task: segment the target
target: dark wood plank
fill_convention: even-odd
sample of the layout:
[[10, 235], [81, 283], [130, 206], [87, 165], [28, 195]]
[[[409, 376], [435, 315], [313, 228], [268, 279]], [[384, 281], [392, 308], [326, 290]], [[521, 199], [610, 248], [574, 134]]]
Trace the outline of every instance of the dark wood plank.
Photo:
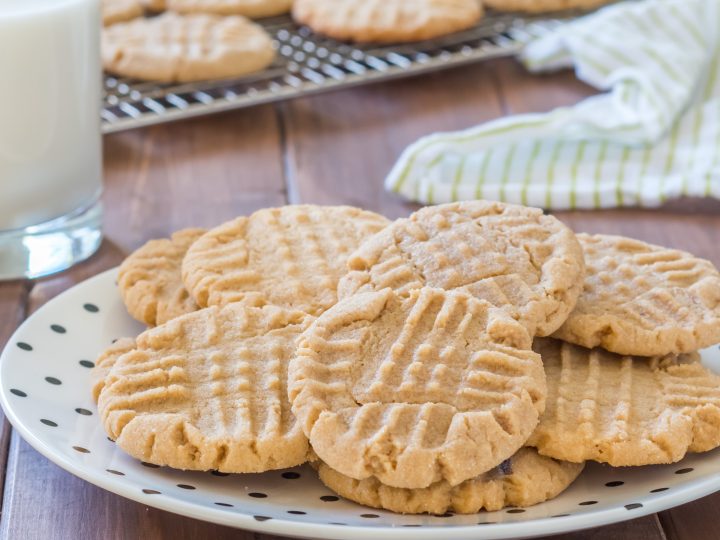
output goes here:
[[720, 505], [720, 492], [712, 495], [667, 511], [660, 513], [660, 521], [666, 533], [668, 540], [715, 540], [720, 537], [720, 522], [717, 518], [717, 512]]
[[321, 204], [351, 204], [381, 213], [391, 218], [407, 215], [416, 207], [383, 190], [382, 185], [385, 177], [403, 149], [421, 136], [442, 130], [457, 130], [503, 115], [492, 68], [485, 64], [475, 64], [416, 78], [406, 79], [324, 95], [299, 99], [282, 105], [287, 149], [287, 166], [291, 197], [298, 201]]

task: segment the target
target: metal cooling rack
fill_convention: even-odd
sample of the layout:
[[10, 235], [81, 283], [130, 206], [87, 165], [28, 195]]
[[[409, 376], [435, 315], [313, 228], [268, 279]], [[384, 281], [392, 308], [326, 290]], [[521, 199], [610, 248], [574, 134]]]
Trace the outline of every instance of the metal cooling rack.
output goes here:
[[101, 113], [104, 133], [109, 133], [143, 126], [250, 106], [340, 88], [435, 70], [489, 58], [514, 55], [527, 40], [552, 30], [568, 18], [539, 19], [506, 15], [489, 15], [477, 26], [472, 29], [439, 39], [387, 47], [360, 46], [341, 43], [315, 34], [307, 28], [298, 26], [287, 16], [266, 19], [260, 22], [275, 40], [278, 52], [276, 61], [267, 70], [239, 79], [182, 84], [156, 84], [109, 76], [105, 77], [104, 107]]

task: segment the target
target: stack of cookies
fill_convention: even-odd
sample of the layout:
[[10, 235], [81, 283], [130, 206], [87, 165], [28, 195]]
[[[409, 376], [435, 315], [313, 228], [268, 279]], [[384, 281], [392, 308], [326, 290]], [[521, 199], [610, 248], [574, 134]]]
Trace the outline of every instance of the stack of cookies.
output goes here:
[[[133, 78], [163, 82], [181, 82], [238, 77], [264, 69], [275, 59], [274, 43], [263, 27], [249, 20], [291, 12], [294, 20], [320, 34], [343, 41], [386, 43], [408, 42], [435, 38], [470, 28], [476, 25], [483, 15], [483, 5], [502, 11], [544, 12], [573, 8], [592, 8], [609, 0], [102, 0], [103, 31], [102, 38], [102, 57], [104, 69], [109, 73]], [[144, 15], [165, 12], [152, 18]]]
[[126, 453], [145, 462], [182, 469], [246, 473], [267, 471], [312, 462], [324, 484], [345, 498], [365, 505], [406, 513], [465, 513], [536, 504], [557, 496], [579, 476], [587, 459], [623, 467], [679, 461], [688, 452], [701, 452], [720, 446], [720, 378], [703, 367], [696, 350], [720, 341], [720, 274], [711, 263], [684, 253], [621, 237], [577, 235], [556, 219], [536, 209], [484, 200], [424, 208], [393, 223], [374, 213], [348, 207], [292, 206], [262, 210], [210, 230], [182, 230], [168, 239], [153, 240], [128, 257], [119, 270], [119, 289], [130, 314], [152, 328], [137, 337], [118, 340], [97, 359], [92, 388], [107, 433]]

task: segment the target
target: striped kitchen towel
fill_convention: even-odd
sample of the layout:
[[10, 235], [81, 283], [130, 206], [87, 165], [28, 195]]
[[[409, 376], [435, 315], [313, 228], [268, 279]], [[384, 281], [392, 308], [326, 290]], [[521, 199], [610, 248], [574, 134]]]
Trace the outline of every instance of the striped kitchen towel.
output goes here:
[[553, 70], [574, 65], [578, 78], [604, 92], [570, 107], [559, 108], [548, 113], [510, 116], [459, 132], [432, 134], [407, 147], [385, 181], [387, 189], [426, 204], [483, 198], [557, 209], [618, 207], [638, 205], [655, 206], [677, 196], [720, 197], [720, 0], [645, 0], [612, 5], [566, 25], [528, 44], [521, 57], [531, 71]]

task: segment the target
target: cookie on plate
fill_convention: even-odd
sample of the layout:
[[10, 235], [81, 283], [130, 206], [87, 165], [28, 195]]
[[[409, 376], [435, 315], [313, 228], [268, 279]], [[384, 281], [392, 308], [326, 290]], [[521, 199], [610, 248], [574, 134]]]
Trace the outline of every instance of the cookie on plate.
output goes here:
[[587, 349], [560, 341], [547, 338], [535, 340], [534, 349], [541, 354], [547, 377], [548, 394], [546, 410], [527, 445], [536, 446], [542, 455], [573, 462], [592, 460], [607, 463], [613, 466], [635, 466], [676, 462], [688, 452], [708, 451], [720, 445], [720, 377], [702, 366], [696, 353], [677, 357], [653, 358], [621, 356], [599, 349]]
[[99, 355], [91, 372], [91, 391], [93, 399], [97, 402], [100, 393], [105, 383], [105, 378], [119, 357], [135, 348], [136, 343], [134, 338], [121, 338], [116, 341]]
[[184, 259], [182, 269], [185, 286], [200, 306], [219, 305], [240, 301], [253, 305], [271, 304], [304, 311], [316, 316], [337, 302], [337, 282], [345, 272], [347, 258], [363, 241], [382, 229], [390, 222], [378, 214], [346, 206], [295, 205], [260, 210], [247, 217], [241, 217], [212, 229], [192, 245]]
[[480, 20], [483, 10], [479, 0], [295, 0], [292, 11], [293, 17], [298, 23], [306, 25], [316, 32], [341, 40], [382, 43], [415, 41], [433, 38], [472, 27]]
[[590, 348], [599, 346], [615, 353], [650, 356], [692, 352], [720, 342], [720, 272], [709, 262], [682, 251], [657, 246], [620, 236], [579, 234], [578, 239], [584, 248], [587, 271], [584, 288], [573, 311], [554, 337]]
[[128, 21], [139, 17], [143, 15], [143, 7], [140, 0], [102, 0], [101, 5], [102, 22], [105, 27], [120, 22]]
[[449, 512], [464, 514], [476, 513], [482, 510], [496, 511], [506, 507], [528, 507], [557, 497], [576, 479], [584, 468], [584, 464], [559, 461], [539, 455], [535, 449], [523, 448], [499, 466], [492, 470], [454, 486], [444, 481], [437, 482], [423, 489], [408, 489], [386, 486], [373, 477], [361, 480], [353, 479], [334, 470], [321, 461], [318, 465], [318, 473], [321, 481], [330, 489], [347, 499], [363, 505], [406, 514], [431, 513], [442, 514]]
[[573, 308], [582, 289], [584, 266], [582, 250], [572, 231], [555, 218], [546, 215], [539, 209], [488, 201], [470, 201], [423, 208], [406, 219], [399, 219], [363, 244], [348, 260], [349, 273], [341, 280], [337, 291], [342, 298], [361, 291], [374, 290], [390, 287], [405, 296], [410, 290], [426, 285], [446, 289], [462, 289], [505, 309], [525, 326], [531, 335], [549, 335], [559, 327]]
[[529, 349], [530, 339], [525, 329], [502, 310], [461, 291], [447, 291], [427, 287], [413, 291], [405, 298], [390, 290], [358, 294], [340, 302], [321, 315], [301, 337], [296, 357], [290, 362], [288, 386], [292, 409], [318, 456], [332, 468], [359, 481], [373, 476], [388, 486], [421, 489], [444, 479], [452, 486], [494, 468], [521, 448], [535, 427], [544, 407], [545, 381], [540, 357]]
[[182, 230], [173, 234], [171, 238], [151, 240], [127, 257], [120, 267], [118, 278], [119, 291], [129, 313], [137, 320], [151, 326], [163, 323], [180, 315], [197, 310], [197, 306], [183, 285], [181, 277], [181, 263], [189, 247], [207, 231], [195, 228]]
[[609, 3], [614, 0], [483, 0], [484, 5], [489, 8], [499, 11], [506, 11], [536, 13], [541, 13], [573, 9], [591, 9]]
[[204, 14], [181, 15], [168, 12], [156, 17], [138, 19], [125, 23], [119, 23], [103, 29], [102, 38], [102, 57], [104, 70], [113, 74], [133, 78], [163, 82], [182, 82], [237, 77], [266, 68], [273, 60], [275, 56], [272, 40], [262, 27], [241, 16], [231, 16], [227, 17]]
[[292, 0], [165, 0], [166, 9], [180, 13], [207, 13], [221, 15], [240, 15], [252, 18], [258, 18], [278, 15], [289, 12], [292, 4]]
[[106, 377], [98, 402], [100, 416], [107, 433], [119, 447], [133, 457], [154, 464], [189, 470], [217, 470], [234, 473], [255, 472], [294, 466], [305, 462], [309, 451], [308, 441], [290, 409], [287, 394], [287, 363], [294, 352], [296, 339], [308, 322], [306, 314], [271, 307], [257, 308], [234, 304], [222, 308], [214, 307], [181, 316], [139, 335], [135, 348], [118, 357]]

